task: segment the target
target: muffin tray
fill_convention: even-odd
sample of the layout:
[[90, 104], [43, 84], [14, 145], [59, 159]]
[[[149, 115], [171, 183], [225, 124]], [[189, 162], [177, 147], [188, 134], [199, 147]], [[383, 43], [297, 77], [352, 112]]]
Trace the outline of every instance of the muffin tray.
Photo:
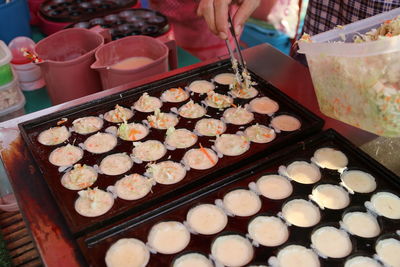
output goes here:
[[48, 20], [56, 22], [73, 22], [97, 17], [102, 16], [111, 12], [121, 9], [134, 6], [137, 2], [137, 0], [93, 0], [89, 1], [77, 0], [48, 0], [41, 3], [39, 11], [42, 16]]
[[[199, 204], [214, 204], [216, 199], [222, 199], [227, 192], [240, 188], [249, 188], [249, 183], [257, 181], [261, 176], [269, 174], [278, 174], [279, 167], [298, 160], [304, 160], [309, 162], [315, 151], [320, 148], [327, 147], [338, 149], [348, 157], [348, 170], [358, 169], [369, 173], [375, 177], [377, 185], [377, 189], [370, 193], [360, 193], [350, 194], [350, 204], [345, 208], [340, 210], [320, 209], [321, 219], [319, 223], [312, 227], [306, 227], [288, 226], [289, 232], [289, 239], [281, 245], [276, 247], [254, 246], [254, 256], [248, 265], [269, 265], [268, 260], [271, 256], [275, 256], [284, 247], [290, 244], [297, 244], [310, 248], [311, 241], [310, 236], [315, 229], [323, 225], [331, 225], [338, 226], [344, 212], [360, 208], [365, 209], [364, 203], [369, 200], [374, 193], [381, 191], [389, 191], [399, 195], [400, 191], [399, 177], [392, 173], [336, 132], [330, 129], [301, 142], [288, 147], [268, 157], [263, 158], [247, 166], [225, 175], [219, 181], [207, 183], [204, 187], [197, 191], [193, 190], [180, 199], [150, 213], [147, 218], [136, 218], [132, 216], [128, 218], [122, 223], [109, 227], [105, 231], [92, 233], [78, 239], [78, 243], [87, 261], [89, 266], [105, 266], [105, 256], [109, 247], [118, 240], [122, 238], [136, 238], [146, 244], [148, 234], [152, 226], [159, 222], [166, 221], [172, 221], [185, 222], [187, 211]], [[179, 253], [168, 255], [157, 253], [151, 253], [149, 262], [147, 266], [170, 266], [176, 258], [188, 252], [198, 252], [208, 257], [211, 253], [210, 247], [216, 237], [228, 233], [236, 233], [246, 237], [248, 223], [255, 217], [262, 214], [276, 216], [286, 202], [293, 199], [300, 198], [307, 199], [313, 188], [319, 184], [330, 183], [339, 185], [341, 175], [338, 171], [319, 168], [323, 177], [315, 184], [300, 184], [292, 180], [293, 192], [288, 198], [280, 200], [271, 200], [260, 195], [262, 206], [259, 212], [253, 216], [246, 217], [228, 216], [228, 224], [222, 231], [214, 235], [191, 234], [188, 246]], [[375, 245], [380, 238], [394, 236], [398, 238], [394, 231], [398, 230], [399, 220], [391, 220], [378, 215], [377, 219], [382, 232], [375, 238], [363, 238], [349, 234], [353, 246], [351, 254], [347, 257], [336, 259], [318, 257], [322, 266], [342, 266], [346, 260], [356, 255], [360, 255], [373, 257]]]
[[137, 9], [127, 9], [102, 16], [95, 17], [89, 20], [85, 19], [70, 25], [66, 28], [84, 28], [88, 29], [98, 25], [104, 28], [108, 28], [113, 41], [114, 40], [133, 35], [145, 35], [155, 37], [165, 34], [170, 28], [167, 17], [159, 12], [148, 9], [139, 8]]
[[[160, 97], [161, 93], [165, 90], [179, 86], [183, 88], [192, 81], [202, 79], [210, 80], [217, 74], [231, 71], [229, 61], [221, 61], [171, 77], [117, 94], [83, 104], [72, 108], [22, 123], [19, 126], [23, 137], [52, 194], [60, 209], [72, 234], [78, 236], [86, 232], [96, 230], [104, 226], [118, 221], [129, 215], [142, 215], [183, 194], [189, 190], [211, 180], [215, 181], [219, 180], [222, 174], [232, 171], [258, 158], [262, 155], [267, 155], [289, 144], [300, 140], [316, 132], [322, 128], [323, 120], [318, 117], [253, 73], [252, 78], [258, 83], [257, 88], [260, 96], [267, 96], [279, 103], [280, 107], [276, 114], [291, 114], [301, 121], [301, 128], [295, 131], [277, 133], [273, 142], [262, 144], [251, 143], [250, 149], [242, 155], [233, 157], [223, 156], [214, 167], [206, 170], [188, 170], [186, 176], [181, 182], [170, 185], [155, 184], [148, 195], [138, 200], [128, 201], [117, 198], [112, 208], [105, 215], [90, 218], [79, 215], [74, 208], [74, 203], [78, 196], [77, 192], [64, 188], [60, 182], [63, 173], [59, 171], [58, 167], [51, 164], [48, 159], [51, 152], [58, 147], [66, 145], [66, 142], [77, 145], [84, 142], [87, 137], [73, 132], [67, 141], [57, 146], [46, 146], [39, 143], [37, 139], [39, 134], [43, 131], [56, 126], [58, 122], [65, 118], [63, 125], [69, 128], [74, 120], [86, 116], [99, 116], [114, 108], [116, 104], [129, 108], [145, 91], [151, 96]], [[102, 159], [108, 155], [121, 152], [131, 153], [133, 146], [132, 142], [119, 139], [115, 148], [109, 152], [99, 155], [84, 151], [83, 157], [78, 163], [85, 164], [90, 166], [99, 165]], [[204, 148], [211, 148], [215, 137], [199, 136], [197, 143], [192, 147], [185, 149], [168, 150], [165, 156], [158, 161], [170, 160], [180, 162], [186, 151], [190, 148], [199, 148], [200, 143]], [[109, 176], [100, 173], [94, 186], [104, 190], [109, 186], [113, 184], [125, 175]], [[164, 141], [166, 130], [150, 129], [149, 135], [141, 141], [152, 140]], [[195, 123], [200, 119], [187, 119], [180, 117], [179, 123], [175, 128], [186, 128], [193, 131]], [[125, 174], [139, 173], [144, 175], [146, 163], [136, 164]], [[255, 114], [255, 119], [251, 124], [257, 123], [268, 125], [271, 118], [266, 115]], [[135, 111], [134, 116], [127, 122], [142, 122], [149, 114]], [[228, 123], [226, 133], [235, 133], [243, 130], [250, 125], [236, 126]], [[180, 106], [188, 101], [180, 103], [162, 103], [161, 112], [170, 112], [171, 108]], [[221, 118], [223, 112], [212, 108], [208, 108], [206, 117]], [[235, 99], [235, 105], [245, 105], [249, 100]], [[104, 121], [104, 125], [100, 132], [104, 132], [106, 127], [118, 125]], [[196, 102], [205, 97], [194, 94], [190, 97]], [[227, 86], [220, 86], [215, 90], [220, 93], [228, 90]]]

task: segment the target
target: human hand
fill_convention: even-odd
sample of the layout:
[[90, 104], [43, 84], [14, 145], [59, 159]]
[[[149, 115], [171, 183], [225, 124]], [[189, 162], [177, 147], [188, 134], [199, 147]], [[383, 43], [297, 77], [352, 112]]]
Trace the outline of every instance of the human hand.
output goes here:
[[243, 25], [260, 3], [260, 0], [238, 0], [234, 1], [230, 0], [200, 0], [199, 7], [198, 5], [197, 13], [199, 16], [203, 16], [211, 31], [222, 39], [227, 39], [228, 35], [228, 19], [229, 5], [232, 3], [237, 3], [239, 7], [236, 13], [233, 18], [235, 33], [238, 34], [242, 31]]

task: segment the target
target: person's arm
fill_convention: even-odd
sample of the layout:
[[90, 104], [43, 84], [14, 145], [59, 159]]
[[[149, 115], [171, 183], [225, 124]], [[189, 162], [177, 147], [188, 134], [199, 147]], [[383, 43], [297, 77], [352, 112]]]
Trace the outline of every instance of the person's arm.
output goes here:
[[233, 18], [234, 28], [236, 33], [239, 34], [241, 31], [245, 22], [258, 6], [261, 0], [239, 0], [235, 1], [229, 0], [200, 0], [199, 6], [197, 12], [198, 16], [203, 16], [211, 31], [222, 39], [226, 39], [228, 35], [228, 14], [229, 6], [232, 2], [237, 3], [239, 7], [236, 13]]

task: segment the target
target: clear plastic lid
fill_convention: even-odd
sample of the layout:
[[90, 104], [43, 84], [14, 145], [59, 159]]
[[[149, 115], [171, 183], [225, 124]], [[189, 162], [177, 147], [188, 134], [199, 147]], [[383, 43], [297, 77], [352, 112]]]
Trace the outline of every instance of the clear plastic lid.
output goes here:
[[7, 64], [11, 61], [12, 57], [11, 53], [9, 49], [5, 43], [1, 40], [0, 41], [0, 68], [3, 65]]
[[21, 36], [22, 37], [17, 37], [12, 40], [9, 44], [8, 46], [11, 52], [12, 56], [11, 64], [26, 64], [31, 62], [31, 60], [24, 56], [24, 50], [33, 51], [34, 51], [35, 43], [33, 40], [27, 37]]

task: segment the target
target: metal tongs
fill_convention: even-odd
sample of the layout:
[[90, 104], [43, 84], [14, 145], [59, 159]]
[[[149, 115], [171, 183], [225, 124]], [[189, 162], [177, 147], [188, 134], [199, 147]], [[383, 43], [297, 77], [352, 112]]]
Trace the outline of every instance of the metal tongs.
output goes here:
[[228, 13], [228, 17], [229, 29], [234, 40], [236, 50], [238, 54], [238, 59], [237, 61], [234, 54], [234, 49], [233, 51], [230, 45], [229, 38], [225, 40], [229, 53], [232, 63], [232, 64], [236, 61], [238, 62], [238, 64], [242, 71], [246, 70], [246, 66], [241, 52], [239, 43], [234, 29], [232, 20], [229, 11]]

